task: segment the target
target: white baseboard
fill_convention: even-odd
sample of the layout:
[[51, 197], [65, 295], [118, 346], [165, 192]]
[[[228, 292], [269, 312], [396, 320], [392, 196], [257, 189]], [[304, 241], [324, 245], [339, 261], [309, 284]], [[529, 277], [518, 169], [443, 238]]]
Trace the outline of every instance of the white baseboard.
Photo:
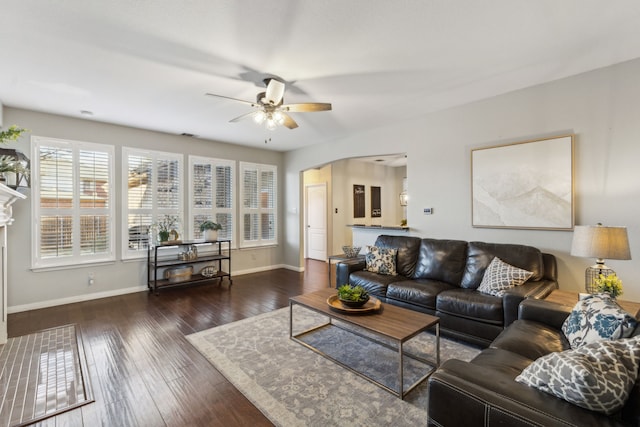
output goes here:
[[[6, 312], [10, 314], [62, 305], [121, 295], [138, 292], [148, 291], [146, 284], [141, 286], [133, 287], [75, 296], [52, 300], [43, 301], [34, 303], [8, 307]], [[279, 265], [265, 266], [252, 269], [247, 269], [233, 272], [233, 277], [248, 274], [273, 270], [282, 268], [298, 272], [303, 272], [305, 267], [298, 267], [281, 264]]]
[[87, 294], [52, 300], [43, 301], [34, 303], [15, 306], [11, 306], [7, 308], [7, 313], [11, 314], [26, 311], [51, 307], [61, 305], [74, 303], [109, 297], [144, 291], [149, 291], [146, 285], [140, 286], [113, 290], [109, 291]]

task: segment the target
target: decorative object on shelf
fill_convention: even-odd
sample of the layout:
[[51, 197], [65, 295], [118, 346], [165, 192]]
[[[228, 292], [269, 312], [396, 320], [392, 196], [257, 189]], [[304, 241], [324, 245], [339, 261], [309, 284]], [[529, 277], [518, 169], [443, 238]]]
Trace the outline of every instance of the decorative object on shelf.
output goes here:
[[178, 241], [179, 237], [179, 234], [176, 228], [179, 222], [179, 217], [174, 215], [164, 215], [164, 218], [160, 221], [152, 225], [152, 227], [157, 229], [158, 236], [161, 243], [166, 242], [174, 241]]
[[216, 276], [218, 272], [217, 268], [213, 265], [208, 265], [203, 268], [200, 272], [200, 274], [204, 277], [210, 278]]
[[[8, 148], [0, 148], [0, 183], [4, 184], [13, 189], [24, 188], [30, 187], [30, 162], [27, 156], [16, 149]], [[8, 129], [0, 132], [0, 144], [4, 144], [12, 141], [16, 141], [23, 133], [29, 131], [12, 124]]]
[[338, 298], [343, 305], [350, 308], [356, 308], [361, 307], [369, 301], [370, 297], [366, 289], [359, 285], [353, 287], [349, 284], [345, 284], [337, 288], [337, 294]]
[[346, 245], [341, 247], [345, 255], [349, 258], [353, 258], [357, 257], [361, 249], [362, 248], [358, 246], [354, 246]]
[[616, 273], [611, 268], [605, 265], [605, 259], [630, 260], [631, 258], [627, 232], [626, 227], [619, 227], [603, 226], [600, 222], [595, 226], [575, 226], [571, 250], [571, 255], [581, 257], [596, 258], [596, 263], [586, 269], [585, 276], [585, 288], [587, 292], [592, 293], [598, 292], [596, 281], [602, 276], [607, 277]]
[[597, 293], [606, 293], [610, 295], [613, 300], [623, 293], [622, 280], [618, 278], [616, 274], [614, 273], [607, 276], [601, 274], [594, 282], [596, 289]]
[[204, 235], [204, 241], [217, 241], [218, 237], [218, 231], [222, 229], [222, 225], [209, 220], [205, 220], [200, 225], [200, 230]]
[[197, 247], [194, 245], [190, 245], [186, 250], [180, 253], [178, 257], [180, 260], [187, 261], [195, 260], [198, 258]]
[[165, 270], [164, 274], [165, 278], [171, 283], [176, 283], [185, 281], [190, 280], [193, 272], [193, 265], [186, 265], [184, 266], [176, 267]]

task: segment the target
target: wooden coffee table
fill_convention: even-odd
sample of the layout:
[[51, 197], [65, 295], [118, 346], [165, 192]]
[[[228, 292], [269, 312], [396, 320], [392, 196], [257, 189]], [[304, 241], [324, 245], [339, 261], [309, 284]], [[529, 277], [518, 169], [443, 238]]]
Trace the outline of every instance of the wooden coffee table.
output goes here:
[[[426, 314], [383, 303], [381, 309], [375, 313], [363, 315], [357, 315], [335, 311], [326, 303], [329, 297], [336, 294], [336, 289], [324, 289], [319, 291], [290, 298], [290, 313], [289, 336], [293, 340], [370, 381], [402, 399], [412, 390], [431, 375], [440, 364], [440, 341], [439, 318]], [[353, 325], [377, 336], [392, 342], [393, 346], [360, 334], [355, 330], [345, 329], [354, 334], [359, 335], [371, 341], [397, 351], [398, 357], [398, 389], [395, 390], [335, 359], [321, 350], [310, 345], [300, 339], [304, 335], [329, 325], [343, 327], [332, 322], [338, 320], [348, 325]], [[420, 333], [431, 328], [435, 329], [436, 344], [435, 361], [404, 353], [403, 344]], [[297, 334], [293, 334], [294, 317], [293, 308], [295, 304], [324, 315], [328, 318], [328, 322]], [[403, 381], [404, 377], [404, 370], [403, 357], [409, 357], [425, 364], [430, 368], [428, 372], [405, 390]]]

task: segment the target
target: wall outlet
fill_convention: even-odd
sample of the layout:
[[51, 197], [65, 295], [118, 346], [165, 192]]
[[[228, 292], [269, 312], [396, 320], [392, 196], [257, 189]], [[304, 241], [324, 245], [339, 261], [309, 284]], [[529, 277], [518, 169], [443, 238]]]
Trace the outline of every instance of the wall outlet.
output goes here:
[[90, 272], [88, 278], [88, 285], [90, 286], [94, 285], [95, 281], [95, 274], [92, 272]]
[[424, 214], [427, 215], [432, 215], [433, 213], [433, 208], [424, 208], [423, 211]]

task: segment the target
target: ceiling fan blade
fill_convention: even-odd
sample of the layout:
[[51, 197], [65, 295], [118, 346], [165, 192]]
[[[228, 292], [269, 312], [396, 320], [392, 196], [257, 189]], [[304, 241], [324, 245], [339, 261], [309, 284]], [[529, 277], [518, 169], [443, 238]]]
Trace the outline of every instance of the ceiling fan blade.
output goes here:
[[235, 118], [229, 121], [234, 123], [242, 120], [247, 118], [254, 117], [258, 114], [262, 113], [263, 112], [259, 110], [257, 111], [252, 111], [248, 113], [246, 113]]
[[282, 100], [284, 93], [285, 88], [285, 84], [273, 78], [269, 80], [266, 91], [265, 99], [265, 103], [269, 103], [273, 105], [278, 105]]
[[204, 94], [208, 96], [223, 98], [239, 102], [253, 106], [257, 106], [258, 105], [254, 102], [253, 102], [242, 100], [239, 99], [226, 96], [209, 93]]
[[298, 127], [298, 125], [292, 117], [288, 115], [283, 113], [284, 119], [282, 125], [290, 129], [294, 129]]
[[297, 104], [292, 104], [284, 105], [280, 108], [284, 111], [291, 112], [310, 112], [327, 111], [332, 110], [332, 105], [329, 103], [299, 103]]

